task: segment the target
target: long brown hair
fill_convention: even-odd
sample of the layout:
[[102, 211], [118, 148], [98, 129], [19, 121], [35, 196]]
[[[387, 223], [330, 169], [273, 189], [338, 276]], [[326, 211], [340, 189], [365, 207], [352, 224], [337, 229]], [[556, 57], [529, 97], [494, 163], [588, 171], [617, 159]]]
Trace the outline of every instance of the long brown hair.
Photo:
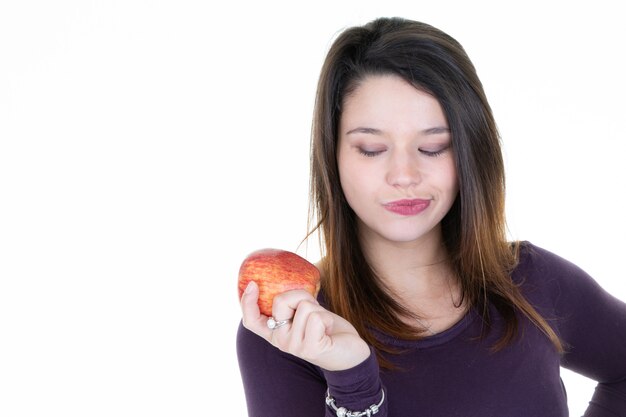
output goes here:
[[312, 130], [311, 153], [311, 225], [309, 235], [317, 230], [322, 243], [323, 292], [329, 308], [352, 323], [367, 342], [376, 348], [382, 366], [391, 366], [379, 352], [394, 352], [371, 333], [372, 327], [398, 338], [415, 339], [421, 338], [423, 329], [404, 323], [399, 317], [413, 315], [383, 287], [366, 260], [357, 237], [356, 215], [347, 203], [340, 184], [336, 155], [339, 122], [345, 97], [353, 91], [366, 76], [389, 74], [398, 75], [413, 85], [437, 98], [446, 116], [451, 135], [459, 186], [459, 193], [451, 209], [442, 221], [443, 238], [459, 281], [463, 300], [481, 312], [487, 326], [491, 322], [487, 306], [491, 302], [505, 319], [505, 332], [493, 348], [497, 350], [510, 343], [519, 330], [516, 310], [527, 316], [554, 344], [558, 351], [562, 351], [561, 343], [553, 330], [521, 294], [510, 275], [518, 260], [518, 244], [507, 242], [504, 211], [505, 179], [499, 135], [493, 115], [474, 67], [461, 45], [449, 35], [427, 24], [400, 18], [379, 18], [363, 26], [352, 27], [342, 32], [331, 45], [322, 67], [317, 89]]

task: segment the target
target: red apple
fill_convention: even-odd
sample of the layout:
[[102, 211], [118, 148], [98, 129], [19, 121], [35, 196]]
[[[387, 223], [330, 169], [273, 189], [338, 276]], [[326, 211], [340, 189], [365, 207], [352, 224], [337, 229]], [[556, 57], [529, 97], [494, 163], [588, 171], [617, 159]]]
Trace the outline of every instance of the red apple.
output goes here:
[[297, 254], [286, 250], [269, 248], [265, 248], [250, 253], [241, 264], [238, 277], [239, 299], [250, 281], [255, 281], [259, 288], [259, 296], [258, 303], [261, 313], [267, 316], [272, 316], [273, 296], [286, 291], [296, 289], [304, 289], [316, 297], [320, 283], [320, 273], [316, 266]]

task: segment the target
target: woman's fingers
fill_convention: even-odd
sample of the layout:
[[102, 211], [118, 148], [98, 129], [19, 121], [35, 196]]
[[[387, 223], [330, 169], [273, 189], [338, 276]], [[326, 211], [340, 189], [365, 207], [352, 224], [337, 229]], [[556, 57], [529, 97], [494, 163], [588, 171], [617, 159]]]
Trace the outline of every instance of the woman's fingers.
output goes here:
[[[293, 354], [299, 354], [305, 347], [303, 343], [306, 334], [309, 330], [310, 321], [315, 320], [315, 314], [325, 314], [329, 316], [332, 314], [322, 307], [311, 297], [307, 293], [298, 298], [286, 297], [276, 303], [278, 314], [290, 314], [291, 321], [284, 328], [278, 329], [282, 331], [276, 331], [273, 339], [278, 347]], [[282, 318], [287, 316], [277, 316], [277, 318]], [[322, 325], [321, 333], [323, 334], [324, 330]], [[285, 301], [285, 305], [281, 304]]]
[[273, 300], [272, 312], [273, 316], [276, 320], [293, 319], [297, 309], [299, 309], [301, 304], [305, 302], [319, 306], [319, 305], [313, 296], [305, 290], [290, 290], [276, 295]]
[[283, 293], [279, 294], [274, 297], [272, 310], [273, 318], [278, 322], [286, 321], [286, 324], [274, 330], [271, 341], [274, 345], [287, 352], [293, 353], [294, 347], [301, 343], [304, 326], [305, 321], [311, 306], [318, 309], [323, 309], [317, 302], [311, 294], [303, 290], [291, 290]]
[[[282, 293], [274, 297], [273, 304], [272, 315], [273, 324], [279, 326], [272, 329], [268, 326], [268, 317], [260, 313], [258, 304], [259, 288], [255, 282], [251, 281], [246, 288], [241, 299], [241, 306], [243, 317], [243, 323], [246, 328], [274, 344], [273, 337], [275, 332], [284, 332], [290, 328], [297, 308], [301, 301], [305, 300], [316, 305], [318, 305], [314, 298], [307, 291], [301, 290], [293, 290]], [[284, 320], [287, 320], [287, 324], [281, 325]]]
[[[273, 304], [273, 317], [269, 318], [261, 313], [258, 306], [259, 287], [252, 281], [242, 295], [241, 304], [244, 326], [280, 349], [329, 370], [346, 369], [359, 363], [367, 357], [370, 353], [368, 345], [360, 338], [353, 326], [344, 319], [323, 308], [311, 294], [303, 290], [293, 290], [282, 293], [274, 297]], [[273, 320], [274, 328], [268, 328], [268, 319]]]
[[243, 293], [240, 301], [243, 317], [243, 326], [260, 336], [268, 340], [271, 335], [271, 331], [267, 326], [268, 317], [261, 314], [258, 304], [259, 288], [257, 284], [253, 281], [250, 281]]

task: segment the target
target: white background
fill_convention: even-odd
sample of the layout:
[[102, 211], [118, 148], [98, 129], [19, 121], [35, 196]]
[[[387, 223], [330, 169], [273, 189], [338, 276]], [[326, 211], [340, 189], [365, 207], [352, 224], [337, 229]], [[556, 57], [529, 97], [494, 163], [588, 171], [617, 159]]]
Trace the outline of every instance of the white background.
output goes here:
[[[235, 334], [240, 315], [236, 292], [237, 269], [245, 254], [261, 247], [281, 247], [317, 260], [314, 240], [307, 251], [297, 247], [306, 230], [309, 132], [316, 79], [326, 50], [339, 29], [380, 16], [402, 16], [428, 22], [450, 33], [465, 46], [482, 79], [503, 136], [508, 176], [508, 212], [511, 238], [526, 239], [569, 258], [592, 274], [607, 290], [626, 301], [624, 258], [626, 166], [624, 162], [625, 64], [623, 44], [626, 33], [617, 2], [528, 1], [523, 3], [466, 1], [399, 1], [227, 2], [177, 0], [49, 1], [1, 1], [0, 7], [0, 416], [173, 416], [246, 415], [235, 350]], [[594, 386], [590, 380], [564, 371], [572, 416], [581, 416]]]

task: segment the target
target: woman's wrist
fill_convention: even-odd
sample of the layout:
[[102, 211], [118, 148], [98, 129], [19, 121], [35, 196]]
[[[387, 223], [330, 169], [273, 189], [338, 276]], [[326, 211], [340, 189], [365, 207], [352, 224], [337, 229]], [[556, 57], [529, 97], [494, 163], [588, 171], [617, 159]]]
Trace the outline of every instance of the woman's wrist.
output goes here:
[[333, 359], [333, 364], [329, 364], [323, 367], [327, 371], [335, 372], [349, 370], [358, 366], [367, 361], [370, 356], [374, 354], [369, 345], [360, 338], [358, 343], [345, 350], [342, 354]]
[[381, 407], [385, 400], [385, 394], [383, 389], [381, 389], [381, 398], [379, 402], [371, 405], [367, 408], [362, 411], [353, 411], [341, 406], [337, 406], [334, 398], [330, 394], [329, 388], [326, 393], [326, 404], [336, 413], [337, 417], [360, 417], [365, 416], [369, 417], [378, 413]]
[[[337, 371], [331, 371], [323, 370], [324, 375], [328, 388], [327, 395], [331, 397], [337, 409], [344, 408], [337, 416], [341, 416], [343, 411], [347, 412], [351, 410], [354, 413], [370, 411], [370, 416], [373, 411], [370, 407], [378, 404], [381, 400], [381, 392], [384, 388], [380, 376], [380, 370], [374, 349], [368, 346], [370, 353], [368, 357], [361, 363], [349, 369]], [[327, 402], [327, 406], [331, 408], [336, 415], [337, 411], [333, 409], [331, 404]], [[351, 417], [359, 414], [343, 414], [347, 417]]]

